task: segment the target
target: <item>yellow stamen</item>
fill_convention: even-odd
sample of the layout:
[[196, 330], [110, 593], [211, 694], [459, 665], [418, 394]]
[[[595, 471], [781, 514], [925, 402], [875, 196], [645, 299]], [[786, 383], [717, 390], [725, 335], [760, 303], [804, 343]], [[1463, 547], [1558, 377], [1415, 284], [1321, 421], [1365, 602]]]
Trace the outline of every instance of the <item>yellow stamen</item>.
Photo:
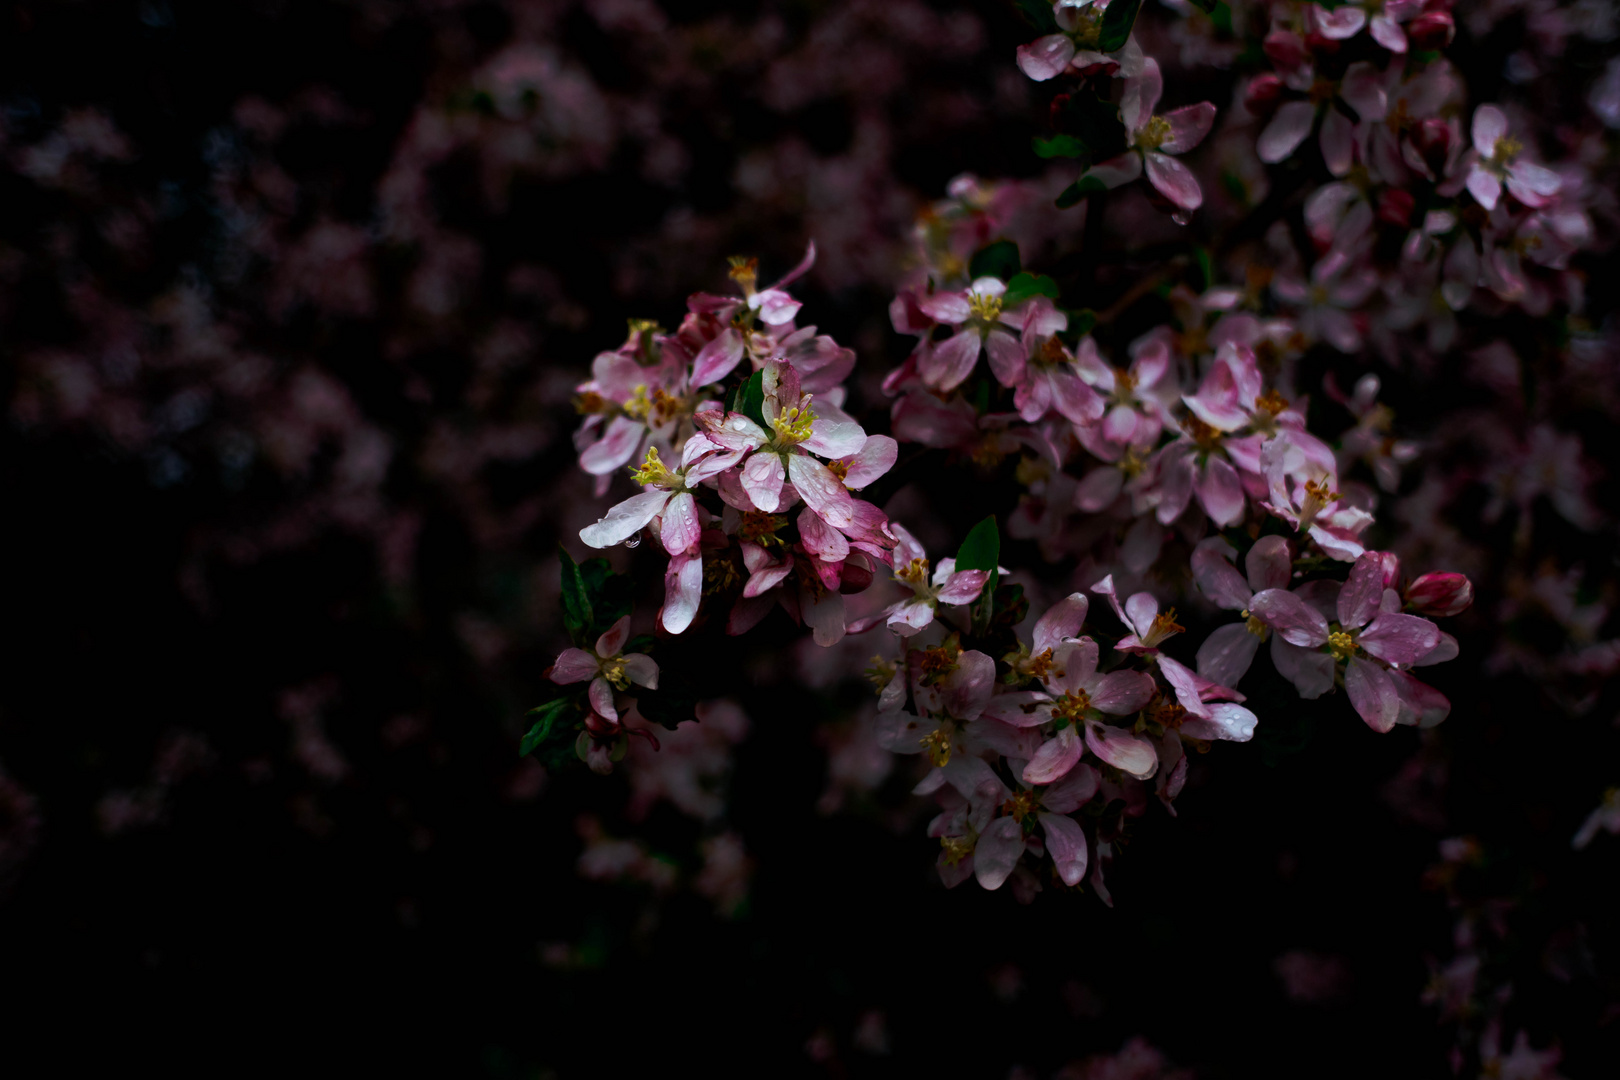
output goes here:
[[1054, 703], [1052, 715], [1055, 720], [1065, 723], [1079, 724], [1091, 707], [1089, 695], [1085, 690], [1077, 690], [1059, 697]]
[[776, 433], [778, 444], [797, 444], [809, 438], [812, 432], [812, 426], [816, 418], [814, 412], [807, 405], [802, 408], [796, 406], [783, 410], [770, 422]]
[[631, 472], [632, 478], [637, 484], [667, 487], [675, 486], [678, 482], [676, 476], [662, 463], [657, 446], [649, 446], [643, 464], [638, 468], [632, 467]]
[[929, 561], [925, 558], [914, 558], [903, 567], [896, 570], [895, 575], [898, 580], [909, 585], [918, 585], [928, 581]]
[[787, 524], [787, 517], [757, 511], [744, 511], [738, 533], [740, 539], [766, 547], [782, 545], [783, 540], [774, 534]]
[[974, 848], [973, 842], [967, 838], [949, 837], [942, 837], [940, 841], [944, 854], [945, 861], [949, 865], [955, 865], [972, 853]]
[[1494, 162], [1505, 165], [1512, 162], [1522, 151], [1524, 147], [1522, 142], [1510, 136], [1503, 136], [1496, 141], [1493, 147], [1491, 157]]
[[1172, 127], [1169, 121], [1164, 117], [1155, 115], [1151, 117], [1138, 134], [1136, 141], [1138, 146], [1144, 150], [1151, 151], [1157, 150], [1161, 145], [1169, 139], [1172, 133]]
[[943, 729], [937, 729], [920, 739], [920, 743], [934, 764], [939, 767], [943, 767], [949, 762], [952, 750], [950, 734]]
[[741, 256], [730, 256], [728, 260], [729, 266], [729, 276], [741, 286], [746, 294], [752, 294], [757, 280], [758, 259]]
[[633, 389], [631, 398], [623, 406], [625, 414], [631, 418], [645, 420], [652, 408], [652, 404], [649, 398], [647, 384], [638, 384]]
[[1221, 440], [1223, 433], [1194, 415], [1189, 414], [1180, 421], [1180, 426], [1194, 441], [1201, 448], [1207, 450], [1213, 449]]
[[621, 657], [614, 657], [600, 661], [599, 669], [601, 676], [617, 689], [623, 691], [628, 688], [629, 682], [625, 662]]
[[1002, 300], [998, 297], [972, 293], [969, 298], [971, 317], [985, 323], [994, 323], [1000, 316], [1002, 309]]
[[879, 655], [874, 655], [869, 665], [863, 674], [873, 684], [875, 689], [879, 692], [891, 682], [897, 672], [897, 666], [894, 662]]
[[1038, 803], [1038, 798], [1034, 792], [1025, 790], [1017, 793], [1003, 803], [1002, 809], [1004, 814], [1012, 817], [1017, 823], [1022, 824], [1025, 817], [1033, 814]]
[[1344, 661], [1352, 657], [1358, 650], [1353, 632], [1348, 631], [1331, 632], [1328, 638], [1329, 649], [1337, 660]]

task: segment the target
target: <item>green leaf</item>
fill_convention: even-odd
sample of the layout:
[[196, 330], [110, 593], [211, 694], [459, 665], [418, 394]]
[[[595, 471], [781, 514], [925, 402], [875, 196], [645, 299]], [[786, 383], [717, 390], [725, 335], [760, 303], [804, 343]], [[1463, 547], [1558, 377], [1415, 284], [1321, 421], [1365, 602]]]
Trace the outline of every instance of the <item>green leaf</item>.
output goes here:
[[956, 565], [957, 570], [995, 570], [999, 561], [999, 534], [995, 516], [991, 514], [974, 526], [969, 532], [958, 551]]
[[1017, 275], [1022, 268], [1017, 244], [1008, 240], [1001, 240], [988, 245], [978, 250], [971, 259], [969, 270], [970, 278], [975, 279], [987, 276], [995, 277], [1005, 281]]
[[1004, 308], [1011, 308], [1038, 295], [1056, 300], [1061, 293], [1055, 280], [1047, 276], [1020, 272], [1009, 281], [1007, 290], [1003, 297]]
[[1195, 249], [1195, 256], [1202, 279], [1201, 290], [1207, 290], [1213, 287], [1214, 282], [1211, 253], [1207, 247], [1200, 246]]
[[1091, 309], [1086, 308], [1067, 312], [1069, 316], [1069, 323], [1068, 330], [1078, 336], [1083, 336], [1091, 332], [1097, 324], [1097, 313]]
[[1087, 145], [1081, 140], [1069, 134], [1058, 134], [1049, 139], [1044, 139], [1038, 136], [1032, 138], [1032, 148], [1039, 157], [1046, 159], [1061, 157], [1071, 158], [1080, 156], [1087, 151]]
[[1043, 0], [1014, 0], [1015, 7], [1026, 22], [1042, 35], [1050, 34], [1058, 31], [1052, 4]]
[[1111, 53], [1123, 48], [1129, 38], [1140, 8], [1142, 0], [1113, 0], [1104, 11], [1099, 32], [1099, 50], [1106, 53]]
[[1108, 190], [1105, 184], [1094, 176], [1084, 175], [1065, 189], [1056, 199], [1056, 206], [1060, 209], [1065, 209], [1074, 205], [1093, 194]]
[[758, 371], [753, 373], [740, 390], [740, 411], [762, 427], [767, 426], [763, 411], [763, 371]]
[[1207, 9], [1210, 13], [1212, 22], [1218, 34], [1224, 37], [1230, 37], [1233, 33], [1233, 23], [1232, 10], [1225, 0], [1219, 0]]
[[528, 715], [539, 717], [520, 741], [519, 752], [520, 756], [526, 756], [545, 743], [552, 733], [554, 727], [565, 712], [573, 707], [571, 700], [565, 697], [556, 699], [529, 711]]
[[567, 630], [575, 644], [583, 647], [596, 620], [585, 579], [580, 569], [566, 550], [559, 546], [561, 569], [561, 590], [564, 609], [564, 619]]

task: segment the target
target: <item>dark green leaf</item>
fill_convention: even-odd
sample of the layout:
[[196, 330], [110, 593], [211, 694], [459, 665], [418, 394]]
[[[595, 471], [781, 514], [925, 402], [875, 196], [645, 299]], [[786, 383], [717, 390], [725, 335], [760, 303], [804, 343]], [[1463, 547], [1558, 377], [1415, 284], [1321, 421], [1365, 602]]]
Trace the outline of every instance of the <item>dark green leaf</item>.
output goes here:
[[1022, 268], [1017, 244], [1008, 240], [1001, 240], [988, 245], [978, 250], [971, 259], [969, 270], [970, 277], [974, 279], [987, 276], [995, 277], [1005, 281], [1018, 274]]
[[1004, 307], [1011, 308], [1038, 295], [1056, 299], [1061, 295], [1057, 283], [1050, 277], [1022, 272], [1012, 278], [1003, 299]]
[[1195, 249], [1195, 255], [1202, 279], [1201, 290], [1207, 290], [1213, 287], [1214, 281], [1211, 254], [1207, 247], [1200, 246]]
[[584, 577], [581, 571], [567, 551], [559, 546], [561, 569], [561, 587], [565, 625], [574, 643], [583, 647], [596, 620]]
[[957, 570], [995, 570], [999, 560], [999, 533], [994, 515], [990, 515], [974, 526], [969, 532], [957, 553], [956, 566]]
[[548, 740], [561, 717], [574, 707], [569, 698], [559, 698], [529, 711], [528, 715], [538, 717], [521, 741], [519, 748], [520, 756], [526, 756]]
[[1044, 159], [1059, 157], [1071, 158], [1080, 156], [1086, 152], [1087, 148], [1086, 144], [1074, 136], [1066, 134], [1058, 134], [1049, 139], [1044, 139], [1038, 136], [1032, 138], [1032, 148], [1037, 155]]
[[1141, 0], [1113, 0], [1104, 11], [1099, 32], [1099, 50], [1106, 53], [1114, 52], [1124, 47], [1129, 37], [1137, 17], [1141, 4]]
[[740, 391], [740, 411], [762, 427], [767, 426], [763, 411], [763, 371], [754, 372]]
[[1043, 0], [1014, 0], [1014, 4], [1022, 18], [1031, 26], [1042, 35], [1054, 33], [1058, 31], [1052, 4]]
[[1223, 0], [1218, 0], [1210, 10], [1212, 23], [1218, 34], [1224, 37], [1230, 37], [1233, 33], [1233, 23], [1231, 7]]
[[1070, 207], [1093, 194], [1107, 190], [1106, 185], [1096, 178], [1089, 175], [1085, 175], [1065, 189], [1056, 199], [1056, 206], [1061, 209]]
[[1068, 312], [1069, 318], [1068, 330], [1078, 336], [1083, 336], [1090, 333], [1095, 327], [1097, 322], [1097, 313], [1091, 309], [1087, 308]]

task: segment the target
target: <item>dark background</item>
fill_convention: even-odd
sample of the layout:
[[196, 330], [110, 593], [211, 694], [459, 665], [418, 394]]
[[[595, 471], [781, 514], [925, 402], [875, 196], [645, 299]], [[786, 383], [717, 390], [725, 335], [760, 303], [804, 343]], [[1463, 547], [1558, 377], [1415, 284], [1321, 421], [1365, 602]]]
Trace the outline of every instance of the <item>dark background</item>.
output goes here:
[[[1508, 1014], [1540, 1046], [1558, 1039], [1571, 1077], [1603, 1075], [1620, 1056], [1614, 1010], [1614, 838], [1575, 854], [1567, 842], [1614, 772], [1613, 688], [1578, 713], [1531, 676], [1485, 670], [1504, 633], [1555, 653], [1557, 625], [1498, 625], [1501, 565], [1555, 552], [1600, 598], [1615, 569], [1612, 533], [1579, 531], [1537, 504], [1535, 553], [1515, 546], [1512, 520], [1470, 537], [1497, 558], [1457, 631], [1464, 655], [1435, 676], [1455, 707], [1442, 729], [1374, 736], [1339, 701], [1259, 703], [1260, 740], [1201, 759], [1174, 820], [1152, 806], [1109, 874], [1116, 906], [1049, 891], [1023, 907], [1005, 893], [940, 889], [903, 774], [829, 815], [816, 810], [828, 766], [814, 732], [860, 707], [858, 685], [808, 692], [786, 677], [797, 634], [778, 617], [741, 643], [704, 628], [657, 654], [740, 703], [753, 725], [734, 757], [724, 818], [754, 860], [747, 903], [729, 915], [695, 892], [580, 879], [577, 816], [588, 811], [694, 874], [706, 825], [665, 806], [626, 824], [624, 777], [521, 762], [515, 744], [561, 638], [554, 551], [598, 506], [572, 464], [570, 390], [631, 314], [677, 321], [686, 292], [720, 286], [723, 255], [748, 250], [779, 272], [815, 234], [825, 256], [802, 292], [817, 323], [861, 352], [868, 422], [884, 424], [869, 384], [904, 353], [884, 314], [910, 217], [958, 172], [1031, 177], [1043, 99], [1010, 62], [1030, 31], [1003, 5], [689, 4], [653, 19], [651, 5], [287, 3], [10, 3], [0, 14], [6, 172], [0, 175], [0, 336], [8, 410], [0, 435], [0, 605], [9, 631], [0, 694], [0, 945], [8, 1069], [45, 1075], [107, 1063], [253, 1072], [354, 1069], [501, 1077], [624, 1075], [698, 1065], [713, 1074], [1042, 1075], [1140, 1036], [1200, 1075], [1436, 1075], [1456, 1034], [1419, 995], [1452, 954], [1457, 911], [1506, 898], [1491, 984], [1514, 986]], [[494, 60], [523, 42], [548, 51], [563, 120], [503, 115]], [[1412, 431], [1432, 431], [1475, 390], [1439, 400], [1392, 376], [1389, 392]], [[1444, 889], [1437, 840], [1480, 836], [1489, 856]], [[1301, 950], [1328, 974], [1318, 994], [1289, 994], [1277, 958]], [[1610, 421], [1601, 400], [1570, 409], [1593, 447]], [[919, 492], [949, 508], [960, 478], [920, 475]], [[1464, 486], [1449, 520], [1466, 530], [1485, 496]], [[514, 131], [544, 147], [535, 159], [501, 160]], [[656, 583], [658, 559], [645, 550], [614, 559]], [[883, 1014], [887, 1047], [853, 1035], [872, 1010]], [[972, 517], [1013, 507], [990, 479]], [[1499, 67], [1492, 40], [1476, 42], [1486, 88]]]

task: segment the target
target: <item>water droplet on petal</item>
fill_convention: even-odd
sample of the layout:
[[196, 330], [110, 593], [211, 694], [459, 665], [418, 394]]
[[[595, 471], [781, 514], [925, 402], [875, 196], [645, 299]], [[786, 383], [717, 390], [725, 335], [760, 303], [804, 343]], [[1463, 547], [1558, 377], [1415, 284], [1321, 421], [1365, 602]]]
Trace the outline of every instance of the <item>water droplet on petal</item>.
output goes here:
[[639, 546], [641, 542], [640, 534], [636, 534], [629, 537], [623, 542], [623, 546], [633, 549]]
[[1172, 220], [1179, 225], [1186, 226], [1192, 219], [1192, 212], [1185, 210], [1179, 210], [1172, 214]]

